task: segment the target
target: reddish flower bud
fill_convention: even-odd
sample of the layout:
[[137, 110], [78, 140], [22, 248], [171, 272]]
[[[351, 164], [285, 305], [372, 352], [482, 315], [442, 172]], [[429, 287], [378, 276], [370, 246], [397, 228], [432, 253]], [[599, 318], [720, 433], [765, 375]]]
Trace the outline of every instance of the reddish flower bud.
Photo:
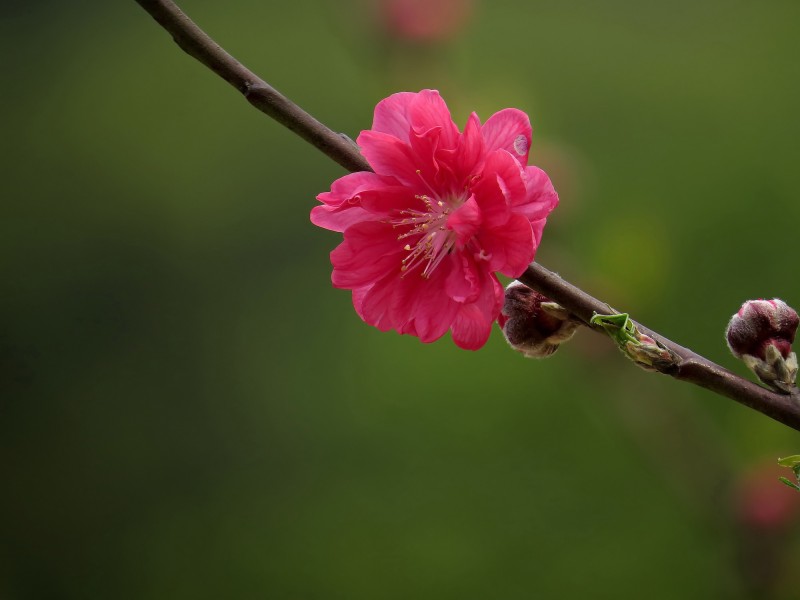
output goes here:
[[665, 373], [670, 373], [674, 372], [677, 362], [676, 354], [648, 335], [639, 332], [638, 343], [630, 342], [626, 342], [623, 352], [632, 360], [643, 369], [653, 371]]
[[529, 358], [544, 358], [554, 353], [559, 345], [572, 337], [580, 322], [572, 318], [566, 310], [545, 296], [514, 280], [506, 289], [504, 305], [498, 320], [507, 341], [513, 348]]
[[756, 356], [762, 360], [766, 360], [766, 347], [774, 344], [783, 357], [787, 358], [791, 352], [791, 345], [794, 340], [799, 321], [797, 313], [781, 299], [765, 300], [758, 299], [745, 302], [737, 313], [731, 318], [726, 334], [728, 344], [733, 354], [740, 358], [744, 355]]
[[743, 361], [765, 383], [784, 391], [788, 391], [793, 387], [798, 367], [796, 355], [791, 349], [800, 320], [795, 310], [778, 298], [770, 300], [753, 300], [745, 302], [737, 313], [731, 318], [726, 331], [726, 339], [731, 352]]

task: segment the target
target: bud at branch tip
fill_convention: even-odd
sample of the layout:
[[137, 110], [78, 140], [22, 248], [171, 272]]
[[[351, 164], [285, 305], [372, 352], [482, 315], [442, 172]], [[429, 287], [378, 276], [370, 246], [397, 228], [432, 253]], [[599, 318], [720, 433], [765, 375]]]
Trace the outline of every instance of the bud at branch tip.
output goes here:
[[744, 303], [736, 314], [730, 319], [726, 331], [726, 340], [730, 351], [755, 373], [759, 380], [776, 390], [789, 394], [794, 390], [798, 366], [796, 354], [792, 350], [792, 346], [799, 321], [796, 311], [780, 299], [775, 298], [771, 300], [750, 300]]

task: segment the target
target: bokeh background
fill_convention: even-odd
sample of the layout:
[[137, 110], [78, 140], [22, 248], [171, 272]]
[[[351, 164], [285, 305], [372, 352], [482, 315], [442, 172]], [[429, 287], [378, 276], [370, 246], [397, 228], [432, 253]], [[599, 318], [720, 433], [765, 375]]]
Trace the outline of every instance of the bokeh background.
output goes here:
[[[776, 457], [800, 452], [800, 435], [707, 391], [635, 369], [603, 338], [585, 330], [550, 360], [529, 362], [510, 350], [497, 330], [481, 352], [461, 352], [447, 337], [432, 345], [371, 329], [355, 317], [348, 293], [330, 287], [328, 254], [339, 238], [308, 223], [315, 196], [344, 173], [337, 165], [250, 107], [235, 91], [180, 50], [135, 2], [17, 2], [0, 7], [2, 200], [0, 254], [0, 599], [302, 598], [307, 599], [505, 598], [793, 599], [800, 593], [799, 496], [777, 482]], [[798, 217], [800, 4], [792, 0], [742, 1], [604, 2], [359, 0], [276, 2], [183, 0], [185, 11], [244, 63], [324, 122], [353, 137], [370, 125], [374, 103], [393, 92], [431, 87], [441, 90], [460, 125], [474, 109], [484, 118], [507, 105], [524, 109], [535, 124], [531, 161], [549, 171], [561, 196], [537, 258], [543, 264], [657, 330], [744, 375], [723, 344], [725, 321], [747, 298], [776, 296], [800, 306], [796, 273]]]

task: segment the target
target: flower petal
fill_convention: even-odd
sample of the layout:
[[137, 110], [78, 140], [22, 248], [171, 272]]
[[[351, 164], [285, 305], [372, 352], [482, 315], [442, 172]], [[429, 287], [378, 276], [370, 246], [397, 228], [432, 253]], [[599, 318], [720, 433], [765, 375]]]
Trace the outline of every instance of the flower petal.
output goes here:
[[382, 331], [388, 331], [396, 327], [390, 317], [389, 312], [390, 298], [394, 288], [393, 287], [400, 275], [394, 274], [389, 274], [380, 279], [366, 291], [361, 302], [361, 310], [360, 315], [365, 322], [378, 328]]
[[456, 183], [452, 171], [447, 164], [442, 162], [442, 158], [449, 158], [443, 155], [440, 148], [441, 128], [436, 127], [427, 130], [422, 133], [413, 132], [410, 137], [411, 148], [416, 158], [415, 163], [418, 169], [417, 176], [428, 194], [434, 194], [440, 196], [446, 196], [453, 193]]
[[503, 296], [503, 289], [494, 275], [487, 273], [481, 287], [481, 295], [475, 302], [461, 306], [451, 328], [452, 337], [456, 345], [464, 349], [473, 350], [479, 349], [487, 342], [493, 324], [500, 312]]
[[344, 241], [330, 253], [331, 261], [334, 267], [332, 281], [335, 287], [350, 289], [367, 285], [388, 273], [399, 272], [403, 250], [397, 239], [396, 233], [390, 224], [376, 221], [367, 221], [353, 225], [344, 231]]
[[352, 288], [352, 299], [355, 311], [362, 320], [366, 321], [363, 314], [363, 303], [367, 294], [374, 284], [369, 284], [365, 286]]
[[476, 182], [473, 188], [479, 206], [484, 216], [485, 227], [494, 228], [503, 226], [510, 216], [512, 206], [526, 202], [528, 193], [524, 177], [525, 172], [516, 160], [506, 150], [498, 150], [491, 153], [484, 163], [481, 179]]
[[367, 291], [360, 300], [359, 313], [364, 321], [385, 331], [393, 329], [399, 333], [418, 336], [422, 342], [429, 343], [441, 337], [449, 329], [458, 308], [456, 303], [448, 299], [443, 289], [445, 272], [437, 272], [430, 280], [415, 274], [404, 276], [387, 276], [380, 280]]
[[341, 232], [356, 223], [367, 220], [379, 218], [358, 206], [345, 204], [336, 207], [325, 205], [316, 206], [312, 209], [310, 215], [310, 219], [312, 223], [318, 226], [332, 231]]
[[493, 228], [502, 227], [512, 214], [506, 197], [496, 174], [489, 172], [486, 176], [482, 176], [472, 188], [474, 198], [480, 210], [483, 221], [485, 227]]
[[423, 202], [407, 187], [398, 185], [361, 191], [358, 196], [361, 207], [376, 217], [387, 216], [396, 212], [411, 209], [424, 210], [425, 206]]
[[478, 175], [481, 169], [481, 164], [486, 155], [480, 121], [476, 114], [472, 113], [468, 119], [464, 131], [460, 136], [458, 146], [454, 148], [438, 148], [437, 157], [440, 164], [445, 166], [451, 174], [451, 193], [456, 194], [460, 193], [471, 184], [473, 179]]
[[411, 125], [409, 117], [410, 106], [418, 94], [410, 92], [400, 92], [392, 95], [378, 103], [374, 112], [372, 131], [385, 133], [393, 136], [404, 142], [408, 142]]
[[534, 259], [536, 247], [531, 224], [523, 215], [513, 214], [502, 227], [482, 230], [477, 241], [484, 252], [489, 258], [489, 270], [498, 271], [510, 277], [518, 277]]
[[423, 90], [410, 101], [409, 116], [412, 128], [416, 133], [421, 134], [435, 128], [440, 129], [440, 145], [445, 148], [455, 148], [458, 144], [460, 134], [451, 117], [450, 112], [445, 102], [436, 90]]
[[458, 237], [458, 247], [461, 248], [478, 232], [482, 221], [480, 209], [475, 199], [474, 194], [470, 198], [448, 217], [446, 225], [447, 229], [455, 231]]
[[450, 264], [452, 265], [446, 280], [445, 289], [448, 296], [457, 302], [462, 304], [474, 302], [478, 297], [481, 291], [480, 287], [481, 281], [481, 277], [474, 260], [466, 252], [451, 254]]
[[[377, 218], [364, 210], [361, 204], [361, 195], [365, 190], [395, 188], [399, 186], [395, 178], [381, 176], [371, 172], [358, 172], [349, 174], [336, 180], [332, 185], [331, 191], [319, 194], [316, 198], [324, 204], [316, 207], [311, 210], [311, 221], [316, 225], [330, 230], [342, 232], [348, 227], [357, 222]], [[373, 209], [371, 212], [380, 212]]]
[[481, 132], [481, 124], [477, 114], [473, 112], [468, 119], [461, 137], [454, 165], [455, 172], [465, 180], [475, 172], [476, 166], [481, 158], [486, 154], [484, 138]]
[[367, 130], [369, 131], [362, 131], [358, 138], [357, 142], [363, 154], [375, 172], [380, 174], [394, 177], [404, 184], [419, 190], [420, 182], [417, 172], [418, 168], [418, 159], [408, 144], [389, 134]]
[[460, 305], [448, 297], [445, 288], [448, 272], [442, 269], [437, 269], [427, 281], [425, 286], [419, 289], [419, 301], [415, 314], [413, 325], [415, 332], [423, 343], [429, 343], [438, 339], [449, 330], [458, 312]]
[[483, 177], [495, 176], [509, 207], [525, 201], [528, 192], [524, 178], [525, 172], [521, 166], [511, 154], [504, 150], [498, 150], [489, 154], [483, 168]]
[[544, 226], [545, 227], [547, 219], [539, 219], [531, 222], [531, 226], [534, 240], [535, 247], [537, 248], [541, 242]]
[[331, 191], [327, 193], [323, 193], [317, 196], [319, 200], [329, 204], [346, 199], [352, 198], [363, 190], [372, 189], [393, 185], [397, 185], [397, 181], [390, 177], [386, 177], [369, 171], [361, 171], [348, 174], [334, 181], [331, 187]]
[[532, 132], [532, 128], [528, 116], [520, 110], [512, 108], [507, 108], [496, 113], [489, 118], [483, 126], [482, 130], [487, 152], [499, 149], [505, 149], [523, 166], [527, 164]]
[[392, 325], [388, 317], [388, 313], [383, 312], [378, 315], [377, 319], [373, 319], [373, 313], [367, 314], [365, 310], [365, 306], [372, 307], [376, 305], [380, 305], [380, 301], [373, 298], [372, 303], [368, 301], [370, 294], [377, 284], [373, 284], [363, 287], [354, 289], [352, 293], [353, 303], [357, 313], [362, 320], [366, 323], [377, 328], [381, 331], [386, 332], [392, 330]]
[[391, 277], [387, 276], [376, 284], [366, 303], [373, 305], [368, 309], [373, 311], [373, 315], [380, 311], [384, 314], [387, 322], [394, 329], [400, 333], [406, 333], [413, 331], [413, 327], [409, 327], [409, 322], [413, 320], [420, 298], [420, 293], [427, 281], [416, 273], [402, 273], [398, 272]]
[[524, 180], [526, 188], [524, 199], [520, 202], [512, 201], [512, 209], [516, 212], [523, 214], [531, 221], [545, 218], [558, 204], [559, 198], [547, 174], [539, 168], [534, 166], [527, 166], [524, 171], [525, 175]]

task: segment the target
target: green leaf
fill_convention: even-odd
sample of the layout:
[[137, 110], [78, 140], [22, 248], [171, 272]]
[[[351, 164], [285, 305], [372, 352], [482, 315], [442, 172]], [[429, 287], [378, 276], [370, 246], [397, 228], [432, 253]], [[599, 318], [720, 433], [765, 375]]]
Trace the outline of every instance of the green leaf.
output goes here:
[[598, 325], [602, 327], [610, 337], [615, 340], [622, 349], [626, 343], [630, 342], [639, 345], [638, 333], [635, 326], [630, 318], [628, 313], [619, 313], [621, 314], [605, 315], [595, 314], [590, 320], [590, 325]]
[[800, 491], [800, 466], [800, 455], [794, 455], [778, 459], [778, 463], [780, 466], [790, 468], [793, 472], [798, 481], [798, 484], [793, 483], [786, 478], [780, 477], [780, 481], [796, 490]]
[[800, 491], [800, 485], [791, 482], [791, 481], [784, 477], [780, 477], [779, 480], [786, 485], [798, 491]]
[[800, 455], [793, 455], [787, 457], [778, 459], [778, 464], [784, 467], [793, 468], [800, 465]]

